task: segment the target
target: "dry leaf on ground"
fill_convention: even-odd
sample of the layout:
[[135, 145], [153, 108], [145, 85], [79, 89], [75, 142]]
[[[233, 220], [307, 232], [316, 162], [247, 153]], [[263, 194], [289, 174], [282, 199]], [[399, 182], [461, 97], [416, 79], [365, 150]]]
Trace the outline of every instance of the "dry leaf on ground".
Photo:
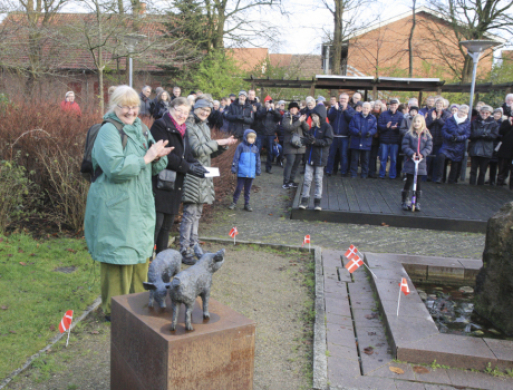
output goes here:
[[364, 348], [364, 353], [368, 355], [372, 355], [374, 352], [374, 348], [369, 346], [370, 347]]
[[400, 369], [402, 368], [394, 367], [389, 367], [389, 370], [397, 374], [404, 374], [404, 370]]
[[414, 366], [413, 369], [413, 371], [419, 374], [426, 374], [430, 372], [426, 367], [418, 366]]

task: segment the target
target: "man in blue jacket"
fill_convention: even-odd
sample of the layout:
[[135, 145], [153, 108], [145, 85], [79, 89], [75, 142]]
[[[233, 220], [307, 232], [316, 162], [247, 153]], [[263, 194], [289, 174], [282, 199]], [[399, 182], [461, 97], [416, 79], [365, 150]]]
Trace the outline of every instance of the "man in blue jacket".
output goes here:
[[373, 137], [377, 131], [377, 121], [375, 117], [370, 114], [371, 106], [369, 102], [365, 102], [362, 106], [362, 112], [356, 113], [353, 117], [349, 125], [349, 133], [351, 136], [350, 149], [351, 147], [351, 161], [350, 172], [351, 178], [356, 178], [358, 170], [358, 163], [360, 160], [361, 170], [361, 177], [365, 179], [368, 177], [369, 169], [369, 156]]
[[328, 113], [328, 118], [332, 127], [334, 135], [333, 142], [330, 147], [328, 160], [326, 168], [326, 175], [331, 176], [334, 167], [335, 157], [338, 151], [340, 154], [340, 174], [347, 177], [348, 171], [349, 127], [350, 122], [356, 111], [348, 105], [349, 97], [347, 93], [342, 93], [339, 97], [339, 102], [334, 102]]
[[388, 158], [390, 158], [389, 179], [396, 179], [396, 164], [399, 147], [399, 143], [401, 139], [401, 135], [399, 128], [405, 115], [398, 111], [399, 100], [395, 99], [391, 99], [389, 102], [389, 109], [381, 114], [378, 121], [378, 128], [380, 143], [379, 155], [380, 163], [379, 178], [385, 178], [386, 174], [386, 169]]

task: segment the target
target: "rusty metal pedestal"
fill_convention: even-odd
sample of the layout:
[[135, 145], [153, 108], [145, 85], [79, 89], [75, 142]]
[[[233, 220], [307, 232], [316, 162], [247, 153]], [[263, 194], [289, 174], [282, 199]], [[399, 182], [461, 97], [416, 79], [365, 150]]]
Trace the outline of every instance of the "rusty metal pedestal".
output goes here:
[[209, 307], [211, 317], [209, 321], [202, 321], [201, 299], [197, 300], [192, 316], [194, 331], [189, 332], [185, 330], [184, 323], [185, 308], [182, 304], [176, 332], [170, 332], [171, 318], [169, 297], [167, 301], [167, 308], [163, 312], [147, 308], [149, 292], [112, 297], [111, 364], [111, 390], [196, 390], [211, 389], [251, 390], [253, 386], [255, 323], [225, 306], [211, 299]]

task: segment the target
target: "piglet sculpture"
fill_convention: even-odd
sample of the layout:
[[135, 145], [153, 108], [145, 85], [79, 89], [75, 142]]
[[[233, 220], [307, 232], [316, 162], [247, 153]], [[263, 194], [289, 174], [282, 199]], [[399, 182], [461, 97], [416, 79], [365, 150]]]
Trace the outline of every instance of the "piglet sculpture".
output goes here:
[[180, 272], [181, 268], [182, 256], [177, 250], [168, 249], [159, 253], [149, 267], [148, 274], [148, 282], [142, 282], [145, 289], [150, 291], [150, 296], [148, 306], [152, 308], [154, 307], [154, 302], [155, 300], [161, 309], [166, 307], [165, 299], [170, 285], [171, 278]]
[[176, 326], [181, 303], [185, 304], [186, 308], [185, 322], [186, 330], [193, 331], [191, 315], [197, 296], [201, 296], [203, 305], [203, 318], [206, 319], [210, 318], [208, 306], [212, 283], [212, 277], [213, 273], [220, 269], [224, 262], [225, 249], [223, 249], [215, 253], [207, 253], [203, 254], [196, 264], [176, 275], [171, 283], [169, 294], [171, 299], [172, 317], [171, 331], [176, 330]]

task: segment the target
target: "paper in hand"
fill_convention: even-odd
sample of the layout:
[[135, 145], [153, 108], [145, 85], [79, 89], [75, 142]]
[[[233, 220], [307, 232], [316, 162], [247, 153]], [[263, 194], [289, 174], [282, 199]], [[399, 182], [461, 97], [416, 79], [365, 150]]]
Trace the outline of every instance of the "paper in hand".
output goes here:
[[220, 173], [219, 168], [215, 167], [203, 167], [209, 172], [205, 174], [205, 177], [216, 177], [220, 176]]

